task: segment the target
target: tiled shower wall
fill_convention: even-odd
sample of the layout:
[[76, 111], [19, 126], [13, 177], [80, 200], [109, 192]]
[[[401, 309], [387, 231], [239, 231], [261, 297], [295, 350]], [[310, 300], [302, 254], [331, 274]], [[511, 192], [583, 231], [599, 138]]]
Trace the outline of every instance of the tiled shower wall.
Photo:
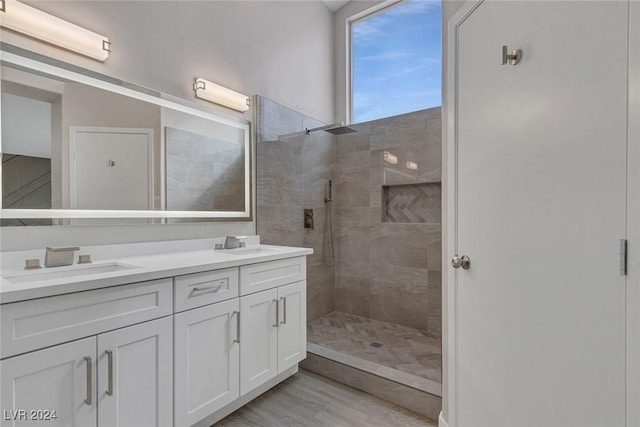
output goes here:
[[[440, 210], [441, 150], [441, 118], [440, 107], [354, 125], [358, 132], [337, 137], [325, 132], [303, 133], [304, 129], [323, 124], [265, 98], [257, 97], [257, 231], [264, 243], [312, 247], [315, 253], [308, 259], [308, 319], [313, 320], [334, 311], [344, 312], [416, 328], [437, 336], [441, 335], [441, 226]], [[420, 218], [420, 222], [392, 222], [384, 215], [383, 186], [423, 184], [422, 189], [434, 203], [425, 216], [424, 209], [411, 216], [411, 206], [401, 207], [408, 218]], [[325, 186], [328, 179], [334, 180], [334, 207], [335, 266], [324, 266], [322, 244], [324, 235], [325, 203]], [[303, 208], [314, 208], [315, 229], [303, 229]], [[384, 151], [398, 158], [394, 165], [384, 161]], [[407, 161], [417, 164], [415, 170], [407, 168]]]
[[[441, 158], [441, 112], [440, 107], [354, 125], [357, 133], [338, 136], [336, 142], [336, 192], [335, 196], [336, 238], [336, 310], [416, 328], [437, 336], [441, 336], [441, 220], [439, 206], [431, 210], [432, 214], [413, 216], [427, 222], [389, 222], [389, 218], [384, 218], [383, 186], [428, 183], [427, 187], [435, 203], [440, 204]], [[407, 161], [417, 165], [415, 170], [408, 168]], [[384, 161], [385, 151], [391, 155]], [[412, 209], [410, 204], [402, 209]]]
[[[315, 132], [306, 136], [304, 129], [320, 126], [324, 124], [263, 97], [257, 97], [257, 211], [256, 215], [257, 231], [263, 243], [314, 248], [314, 254], [307, 258], [307, 316], [310, 321], [335, 311], [335, 283], [334, 266], [324, 266], [322, 248], [324, 233], [324, 222], [327, 206], [324, 202], [326, 182], [335, 178], [335, 136], [325, 132]], [[306, 207], [314, 210], [314, 230], [303, 228], [303, 211]]]

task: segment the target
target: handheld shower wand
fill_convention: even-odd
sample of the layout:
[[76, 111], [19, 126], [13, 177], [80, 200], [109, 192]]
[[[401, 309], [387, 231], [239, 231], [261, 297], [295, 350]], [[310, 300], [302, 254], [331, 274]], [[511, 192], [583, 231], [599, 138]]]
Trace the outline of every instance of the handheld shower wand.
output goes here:
[[326, 187], [325, 203], [332, 202], [332, 180], [328, 180]]
[[326, 187], [325, 202], [325, 223], [323, 241], [323, 261], [326, 266], [332, 266], [334, 263], [334, 243], [333, 238], [332, 215], [332, 180], [328, 180]]

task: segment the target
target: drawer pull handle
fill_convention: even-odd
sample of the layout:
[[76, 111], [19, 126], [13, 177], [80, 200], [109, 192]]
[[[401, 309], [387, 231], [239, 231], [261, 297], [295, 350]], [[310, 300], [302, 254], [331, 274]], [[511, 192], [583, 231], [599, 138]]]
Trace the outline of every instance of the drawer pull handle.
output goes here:
[[272, 302], [275, 302], [276, 306], [275, 315], [275, 324], [274, 324], [271, 326], [278, 327], [279, 327], [279, 300], [277, 299], [273, 299]]
[[283, 305], [283, 320], [279, 323], [283, 324], [286, 324], [287, 322], [287, 307], [286, 303], [287, 301], [286, 297], [281, 297], [280, 300], [282, 301]]
[[107, 350], [106, 352], [108, 360], [108, 385], [106, 393], [109, 396], [113, 396], [113, 353], [111, 350]]
[[192, 296], [197, 293], [205, 292], [210, 293], [208, 292], [214, 293], [219, 291], [224, 285], [217, 285], [219, 286], [201, 287], [193, 287], [191, 291], [191, 296]]
[[240, 313], [239, 311], [235, 311], [231, 314], [234, 315], [236, 315], [236, 339], [232, 342], [240, 344]]
[[93, 389], [92, 382], [93, 382], [92, 377], [92, 358], [88, 356], [84, 356], [84, 360], [86, 363], [86, 373], [87, 377], [86, 386], [86, 399], [83, 400], [87, 406], [92, 406], [92, 387]]

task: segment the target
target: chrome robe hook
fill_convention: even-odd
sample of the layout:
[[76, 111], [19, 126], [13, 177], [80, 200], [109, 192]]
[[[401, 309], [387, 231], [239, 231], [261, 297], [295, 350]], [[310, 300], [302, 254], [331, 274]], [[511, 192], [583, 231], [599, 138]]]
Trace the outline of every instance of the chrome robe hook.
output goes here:
[[501, 65], [505, 65], [508, 63], [513, 66], [518, 64], [520, 62], [522, 55], [522, 51], [519, 49], [514, 50], [510, 53], [508, 53], [508, 46], [503, 44], [502, 49], [502, 60]]

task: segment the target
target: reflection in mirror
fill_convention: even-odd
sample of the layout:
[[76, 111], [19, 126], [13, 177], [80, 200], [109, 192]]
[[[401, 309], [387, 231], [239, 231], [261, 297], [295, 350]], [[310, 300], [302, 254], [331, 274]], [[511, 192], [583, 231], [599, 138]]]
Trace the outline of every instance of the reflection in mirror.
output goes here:
[[48, 102], [2, 92], [1, 103], [2, 111], [7, 113], [2, 116], [3, 166], [3, 207], [9, 208], [42, 209], [51, 209], [51, 114], [52, 106]]
[[173, 128], [166, 127], [167, 175], [167, 210], [198, 210], [203, 211], [224, 209], [235, 211], [241, 211], [245, 209], [244, 198], [240, 196], [245, 185], [243, 170], [245, 159], [244, 145], [239, 143], [198, 134]]
[[[83, 75], [52, 67], [30, 68], [19, 61], [11, 62], [4, 54], [1, 68], [2, 174], [2, 225], [30, 225], [51, 224], [50, 218], [89, 218], [84, 212], [91, 212], [92, 223], [101, 223], [94, 218], [126, 218], [129, 210], [138, 218], [165, 218], [180, 222], [189, 217], [246, 220], [251, 218], [251, 172], [249, 123], [245, 120], [227, 117], [167, 99], [172, 97], [150, 95], [150, 91], [133, 91], [130, 84], [113, 85], [113, 79], [95, 80], [96, 72]], [[72, 209], [69, 215], [58, 213], [47, 218], [46, 211]], [[152, 214], [151, 211], [163, 211], [167, 214]], [[43, 210], [40, 215], [29, 210]], [[23, 212], [23, 217], [13, 212]]]

